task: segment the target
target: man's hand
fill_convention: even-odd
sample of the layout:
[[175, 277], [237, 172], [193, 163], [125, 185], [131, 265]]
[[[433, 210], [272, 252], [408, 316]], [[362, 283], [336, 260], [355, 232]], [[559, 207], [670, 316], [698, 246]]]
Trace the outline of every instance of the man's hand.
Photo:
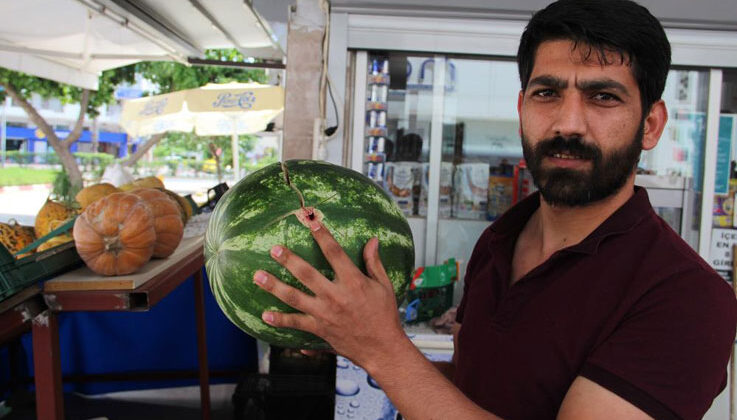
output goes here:
[[254, 282], [290, 306], [304, 314], [290, 314], [274, 312], [263, 312], [262, 319], [271, 326], [293, 328], [312, 333], [326, 340], [335, 351], [361, 365], [380, 362], [374, 358], [392, 357], [391, 347], [406, 338], [400, 324], [393, 287], [379, 258], [377, 237], [370, 239], [364, 248], [363, 254], [367, 269], [368, 275], [363, 274], [350, 259], [324, 225], [315, 222], [310, 230], [336, 275], [331, 282], [308, 263], [281, 245], [272, 247], [271, 256], [287, 269], [315, 295], [311, 296], [282, 282], [272, 275], [264, 271], [257, 271], [254, 276]]

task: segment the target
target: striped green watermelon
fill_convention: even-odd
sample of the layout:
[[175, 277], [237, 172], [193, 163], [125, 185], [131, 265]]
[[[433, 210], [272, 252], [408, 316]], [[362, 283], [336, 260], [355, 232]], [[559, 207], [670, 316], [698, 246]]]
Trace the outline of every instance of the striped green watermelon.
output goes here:
[[304, 291], [310, 292], [284, 268], [271, 258], [269, 252], [273, 245], [282, 244], [310, 263], [330, 280], [335, 276], [307, 227], [296, 216], [304, 214], [302, 209], [313, 210], [355, 263], [365, 272], [362, 249], [371, 237], [377, 236], [380, 242], [379, 251], [381, 259], [392, 282], [398, 303], [403, 299], [414, 263], [414, 246], [408, 222], [387, 194], [373, 182], [358, 172], [328, 163], [308, 160], [291, 160], [268, 166], [241, 180], [222, 197], [213, 211], [207, 229], [204, 248], [207, 273], [213, 293], [222, 310], [231, 321], [247, 333], [265, 342], [284, 347], [307, 349], [324, 349], [329, 346], [320, 338], [302, 331], [274, 328], [261, 321], [261, 312], [268, 310], [291, 312], [295, 310], [255, 285], [252, 280], [256, 270], [263, 269], [275, 275], [283, 281]]

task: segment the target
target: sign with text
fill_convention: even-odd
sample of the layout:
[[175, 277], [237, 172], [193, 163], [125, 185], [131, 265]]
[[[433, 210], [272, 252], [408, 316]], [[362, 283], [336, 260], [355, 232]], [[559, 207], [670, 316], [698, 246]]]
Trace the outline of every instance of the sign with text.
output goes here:
[[732, 261], [733, 257], [732, 252], [733, 246], [737, 244], [737, 230], [733, 229], [725, 229], [717, 228], [712, 230], [711, 241], [711, 246], [709, 256], [709, 262], [715, 270], [732, 271]]

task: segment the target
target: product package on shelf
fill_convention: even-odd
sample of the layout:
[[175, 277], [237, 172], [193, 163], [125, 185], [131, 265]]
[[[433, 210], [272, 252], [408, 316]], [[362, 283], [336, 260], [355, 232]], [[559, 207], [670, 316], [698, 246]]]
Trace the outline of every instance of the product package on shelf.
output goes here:
[[[453, 164], [450, 162], [441, 162], [440, 172], [439, 205], [438, 216], [442, 218], [451, 218], [451, 199], [453, 184]], [[428, 207], [429, 175], [430, 169], [429, 163], [422, 163], [422, 170], [418, 214], [421, 216], [426, 216]]]
[[537, 190], [534, 183], [531, 173], [527, 167], [524, 160], [521, 160], [514, 168], [514, 192], [512, 204], [515, 204], [523, 199]]
[[513, 170], [510, 164], [505, 166], [493, 167], [489, 176], [488, 203], [487, 219], [493, 221], [497, 219], [512, 206], [514, 194], [514, 183]]
[[489, 181], [489, 163], [464, 163], [455, 166], [454, 186], [453, 216], [457, 218], [472, 219], [486, 219]]
[[366, 140], [366, 147], [364, 155], [364, 171], [367, 176], [381, 185], [385, 186], [384, 182], [387, 174], [385, 143], [386, 143], [387, 129], [389, 69], [389, 60], [381, 57], [372, 57], [368, 70], [366, 113], [366, 126], [365, 130]]
[[415, 183], [415, 177], [418, 175], [421, 168], [421, 164], [417, 162], [387, 162], [386, 167], [385, 187], [388, 193], [406, 216], [412, 216], [414, 209], [413, 191]]

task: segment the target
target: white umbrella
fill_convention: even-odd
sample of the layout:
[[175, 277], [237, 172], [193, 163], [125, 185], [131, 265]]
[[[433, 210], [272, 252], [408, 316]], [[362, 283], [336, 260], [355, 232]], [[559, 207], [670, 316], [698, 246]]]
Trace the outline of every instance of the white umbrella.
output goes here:
[[233, 154], [233, 168], [237, 180], [240, 175], [238, 156], [238, 135], [256, 133], [264, 130], [269, 122], [282, 112], [284, 105], [284, 91], [282, 87], [249, 83], [229, 83], [225, 84], [209, 84], [203, 87], [154, 96], [124, 101], [120, 124], [128, 134], [135, 137], [153, 135], [169, 131], [192, 132], [200, 136], [219, 135], [231, 135]]

